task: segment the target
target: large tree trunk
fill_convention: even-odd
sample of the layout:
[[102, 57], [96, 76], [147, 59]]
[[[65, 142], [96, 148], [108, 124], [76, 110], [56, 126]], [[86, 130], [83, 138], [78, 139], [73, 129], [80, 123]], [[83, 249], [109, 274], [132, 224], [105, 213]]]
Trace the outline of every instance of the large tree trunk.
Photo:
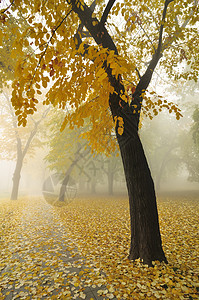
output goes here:
[[142, 258], [144, 263], [151, 265], [151, 262], [155, 260], [166, 261], [164, 253], [162, 249], [162, 245], [159, 227], [158, 214], [157, 210], [156, 199], [153, 181], [142, 146], [138, 134], [136, 134], [134, 138], [120, 148], [122, 158], [123, 162], [129, 197], [131, 228], [131, 244], [129, 258], [132, 259]]
[[19, 185], [20, 181], [22, 165], [23, 164], [23, 160], [20, 156], [19, 158], [18, 156], [16, 165], [15, 170], [13, 176], [13, 183], [11, 195], [11, 200], [17, 200], [18, 198]]
[[[116, 133], [122, 158], [127, 185], [127, 187], [129, 198], [130, 213], [131, 227], [131, 242], [129, 258], [133, 260], [140, 258], [145, 264], [152, 265], [152, 261], [158, 260], [167, 262], [166, 258], [163, 251], [159, 225], [156, 198], [153, 180], [151, 174], [147, 161], [138, 133], [139, 114], [133, 113], [134, 109], [127, 105], [124, 107], [117, 109], [117, 115], [123, 118], [124, 126], [124, 131], [122, 135], [118, 135], [118, 123], [116, 126]], [[110, 96], [110, 102], [111, 111], [115, 114], [113, 105], [111, 103], [117, 102]]]

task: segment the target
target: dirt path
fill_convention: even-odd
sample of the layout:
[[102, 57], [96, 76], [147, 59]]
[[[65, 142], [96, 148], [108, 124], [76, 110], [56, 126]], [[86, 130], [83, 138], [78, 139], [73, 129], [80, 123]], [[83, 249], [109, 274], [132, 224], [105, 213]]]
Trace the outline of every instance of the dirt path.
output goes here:
[[[37, 200], [29, 199], [27, 204], [22, 211], [18, 224], [12, 233], [12, 237], [4, 238], [5, 247], [2, 251], [0, 274], [0, 299], [10, 300], [19, 299], [92, 299], [115, 299], [110, 295], [104, 284], [104, 274], [102, 274], [102, 281], [95, 283], [92, 279], [92, 274], [97, 273], [98, 269], [88, 267], [85, 261], [79, 254], [74, 241], [70, 240], [67, 235], [66, 229], [61, 223], [59, 218], [51, 206], [41, 199]], [[100, 297], [100, 290], [103, 290], [106, 296]]]

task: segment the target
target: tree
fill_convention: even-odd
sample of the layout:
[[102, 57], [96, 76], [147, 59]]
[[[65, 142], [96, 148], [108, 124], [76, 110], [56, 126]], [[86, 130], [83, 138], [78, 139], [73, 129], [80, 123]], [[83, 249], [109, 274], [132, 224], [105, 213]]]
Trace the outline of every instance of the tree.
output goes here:
[[[15, 4], [14, 0], [3, 12], [4, 19], [9, 18], [8, 12], [24, 15], [30, 27], [19, 37], [13, 52], [17, 52], [18, 58], [13, 86], [12, 102], [19, 120], [19, 125], [26, 126], [26, 115], [35, 111], [37, 102], [36, 94], [40, 94], [41, 84], [44, 88], [53, 84], [47, 95], [44, 105], [51, 103], [65, 109], [70, 106], [73, 110], [66, 114], [62, 129], [69, 123], [72, 129], [74, 125], [82, 126], [85, 118], [89, 118], [92, 126], [86, 136], [96, 151], [105, 151], [110, 136], [112, 132], [112, 119], [114, 120], [117, 139], [123, 163], [129, 197], [131, 224], [131, 243], [129, 259], [141, 258], [144, 263], [151, 265], [153, 260], [167, 261], [163, 251], [159, 227], [156, 199], [153, 181], [139, 136], [138, 129], [141, 109], [151, 117], [150, 107], [156, 115], [164, 106], [175, 112], [178, 119], [181, 115], [179, 109], [171, 103], [165, 103], [160, 99], [152, 103], [149, 93], [153, 93], [148, 87], [155, 69], [161, 58], [160, 68], [165, 69], [169, 76], [176, 79], [181, 77], [175, 66], [186, 57], [192, 71], [182, 76], [186, 79], [198, 79], [198, 67], [197, 60], [193, 58], [197, 51], [197, 43], [198, 31], [196, 27], [197, 17], [197, 1], [187, 0], [183, 3], [179, 0], [151, 1], [131, 1], [117, 2], [113, 0], [105, 1], [95, 1], [89, 6], [82, 0], [75, 0], [59, 1], [56, 5], [50, 1], [26, 1], [18, 0]], [[24, 48], [32, 44], [34, 55], [25, 53]], [[130, 80], [132, 94], [130, 98], [127, 93], [127, 84]], [[112, 151], [116, 145], [111, 141], [107, 150]]]
[[81, 179], [81, 182], [86, 181], [91, 185], [92, 192], [95, 193], [96, 183], [97, 179], [98, 179], [106, 174], [108, 183], [108, 191], [109, 195], [113, 195], [113, 181], [118, 172], [121, 167], [120, 159], [118, 156], [118, 151], [113, 153], [109, 158], [102, 154], [95, 155], [97, 153], [92, 154], [90, 146], [88, 144], [82, 136], [87, 129], [88, 125], [80, 128], [75, 127], [71, 130], [67, 125], [61, 133], [60, 128], [65, 115], [62, 111], [54, 109], [52, 110], [47, 123], [48, 133], [45, 131], [45, 137], [48, 142], [49, 151], [45, 159], [48, 163], [48, 168], [60, 174], [66, 174], [64, 181], [65, 183], [69, 177], [69, 173], [73, 172], [73, 177], [75, 173], [76, 179]]
[[119, 174], [121, 170], [121, 160], [119, 156], [118, 158], [118, 151], [115, 151], [110, 157], [106, 157], [102, 156], [101, 159], [101, 167], [104, 173], [106, 174], [108, 183], [108, 193], [109, 195], [113, 195], [114, 193], [114, 181]]
[[187, 168], [189, 172], [189, 178], [187, 178], [191, 181], [199, 182], [199, 109], [198, 107], [194, 109], [193, 116], [193, 123], [190, 131], [191, 131], [192, 140], [191, 147], [189, 147], [185, 153], [185, 160]]
[[199, 153], [199, 108], [197, 107], [194, 111], [193, 115], [193, 119], [194, 123], [192, 127], [192, 132], [193, 140], [197, 148], [197, 149]]
[[[46, 116], [49, 110], [45, 110], [42, 115], [36, 118], [28, 118], [30, 119], [26, 128], [18, 128], [17, 123], [17, 119], [14, 113], [13, 107], [11, 105], [9, 94], [4, 90], [3, 94], [4, 98], [1, 101], [1, 113], [0, 118], [2, 126], [0, 141], [1, 141], [1, 145], [0, 149], [1, 151], [1, 155], [3, 159], [11, 160], [16, 159], [16, 164], [13, 176], [13, 183], [11, 195], [11, 200], [17, 200], [18, 196], [19, 186], [23, 164], [27, 154], [33, 155], [35, 148], [41, 146], [41, 142], [38, 136], [36, 139], [35, 136], [38, 131], [39, 126], [42, 121]], [[33, 139], [35, 139], [34, 142], [33, 144]]]

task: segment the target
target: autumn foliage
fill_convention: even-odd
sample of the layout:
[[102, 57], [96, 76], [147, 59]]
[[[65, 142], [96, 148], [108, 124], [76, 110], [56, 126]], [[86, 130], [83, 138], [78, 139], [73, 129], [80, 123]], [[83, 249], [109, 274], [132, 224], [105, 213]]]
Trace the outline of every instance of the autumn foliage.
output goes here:
[[[36, 111], [40, 95], [45, 88], [50, 89], [43, 104], [52, 104], [68, 111], [62, 126], [62, 130], [68, 122], [71, 127], [75, 125], [82, 126], [85, 118], [90, 119], [91, 125], [87, 136], [95, 149], [104, 150], [105, 146], [100, 148], [100, 143], [106, 145], [106, 138], [112, 131], [113, 124], [109, 113], [109, 94], [115, 92], [108, 79], [105, 65], [111, 69], [114, 76], [121, 78], [126, 91], [122, 91], [120, 96], [122, 100], [128, 101], [128, 88], [136, 86], [142, 73], [151, 57], [158, 42], [158, 30], [161, 22], [162, 2], [152, 1], [137, 2], [133, 1], [116, 2], [113, 6], [106, 21], [106, 26], [111, 33], [118, 50], [118, 54], [113, 50], [108, 50], [103, 44], [98, 46], [78, 19], [71, 1], [61, 1], [55, 4], [51, 1], [44, 2], [39, 1], [19, 1], [12, 1], [8, 7], [3, 7], [1, 11], [0, 34], [0, 40], [3, 46], [10, 37], [10, 29], [12, 33], [12, 41], [10, 58], [15, 61], [12, 100], [18, 120], [18, 125], [26, 125], [27, 115], [32, 114]], [[196, 79], [198, 72], [196, 61], [192, 59], [196, 50], [196, 43], [198, 32], [195, 26], [197, 19], [197, 5], [194, 1], [188, 0], [182, 5], [181, 1], [172, 2], [167, 13], [167, 21], [165, 27], [165, 36], [163, 42], [164, 55], [160, 63], [160, 72], [167, 72], [172, 79], [181, 78]], [[170, 112], [175, 112], [177, 119], [181, 117], [180, 109], [154, 90], [149, 89], [146, 94], [144, 90], [144, 100], [142, 112], [151, 118], [166, 107]], [[96, 8], [91, 17], [93, 31], [99, 25], [99, 21], [105, 8], [105, 3], [101, 1], [94, 1], [92, 9]], [[191, 71], [179, 73], [176, 67], [183, 60], [191, 67]], [[83, 1], [77, 0], [76, 4], [77, 8], [83, 11], [87, 8]], [[17, 17], [23, 16], [23, 23], [18, 21], [13, 23], [13, 14]], [[7, 79], [5, 75], [1, 78], [6, 81]], [[94, 139], [97, 131], [98, 140]], [[120, 128], [118, 134], [123, 134]], [[193, 26], [186, 26], [189, 22]]]

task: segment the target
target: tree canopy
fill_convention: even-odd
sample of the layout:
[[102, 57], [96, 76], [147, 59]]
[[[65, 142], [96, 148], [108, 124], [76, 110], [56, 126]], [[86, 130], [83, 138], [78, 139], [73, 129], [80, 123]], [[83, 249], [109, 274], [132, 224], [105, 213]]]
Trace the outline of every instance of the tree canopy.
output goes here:
[[[129, 93], [133, 93], [141, 79], [148, 69], [155, 56], [160, 55], [159, 72], [168, 74], [173, 80], [198, 79], [198, 73], [199, 69], [197, 43], [199, 36], [197, 25], [198, 17], [198, 4], [196, 0], [154, 1], [128, 1], [104, 1], [62, 0], [57, 3], [50, 1], [17, 0], [11, 1], [9, 6], [2, 8], [1, 13], [0, 34], [1, 42], [4, 49], [6, 40], [11, 39], [8, 34], [8, 29], [13, 14], [17, 21], [12, 30], [12, 37], [11, 58], [15, 60], [12, 101], [18, 120], [18, 125], [26, 125], [27, 114], [32, 114], [37, 110], [38, 97], [42, 92], [42, 88], [50, 88], [43, 103], [60, 107], [67, 112], [62, 126], [62, 130], [68, 122], [72, 129], [74, 125], [82, 126], [85, 118], [89, 119], [91, 125], [86, 135], [95, 150], [105, 151], [108, 143], [110, 152], [115, 146], [114, 140], [108, 142], [113, 126], [109, 108], [109, 93], [118, 93], [122, 102], [129, 102]], [[180, 111], [174, 104], [162, 98], [149, 88], [147, 91], [142, 90], [144, 101], [142, 111], [150, 117], [157, 114], [164, 107], [175, 113], [177, 118], [181, 116]], [[116, 80], [123, 82], [120, 90], [116, 91], [108, 73], [109, 71]], [[123, 135], [123, 122], [120, 116], [115, 116], [115, 122], [118, 122], [118, 134]], [[21, 27], [19, 19], [26, 21], [26, 26]], [[5, 75], [4, 82], [8, 79]], [[135, 113], [137, 108], [135, 103]]]

